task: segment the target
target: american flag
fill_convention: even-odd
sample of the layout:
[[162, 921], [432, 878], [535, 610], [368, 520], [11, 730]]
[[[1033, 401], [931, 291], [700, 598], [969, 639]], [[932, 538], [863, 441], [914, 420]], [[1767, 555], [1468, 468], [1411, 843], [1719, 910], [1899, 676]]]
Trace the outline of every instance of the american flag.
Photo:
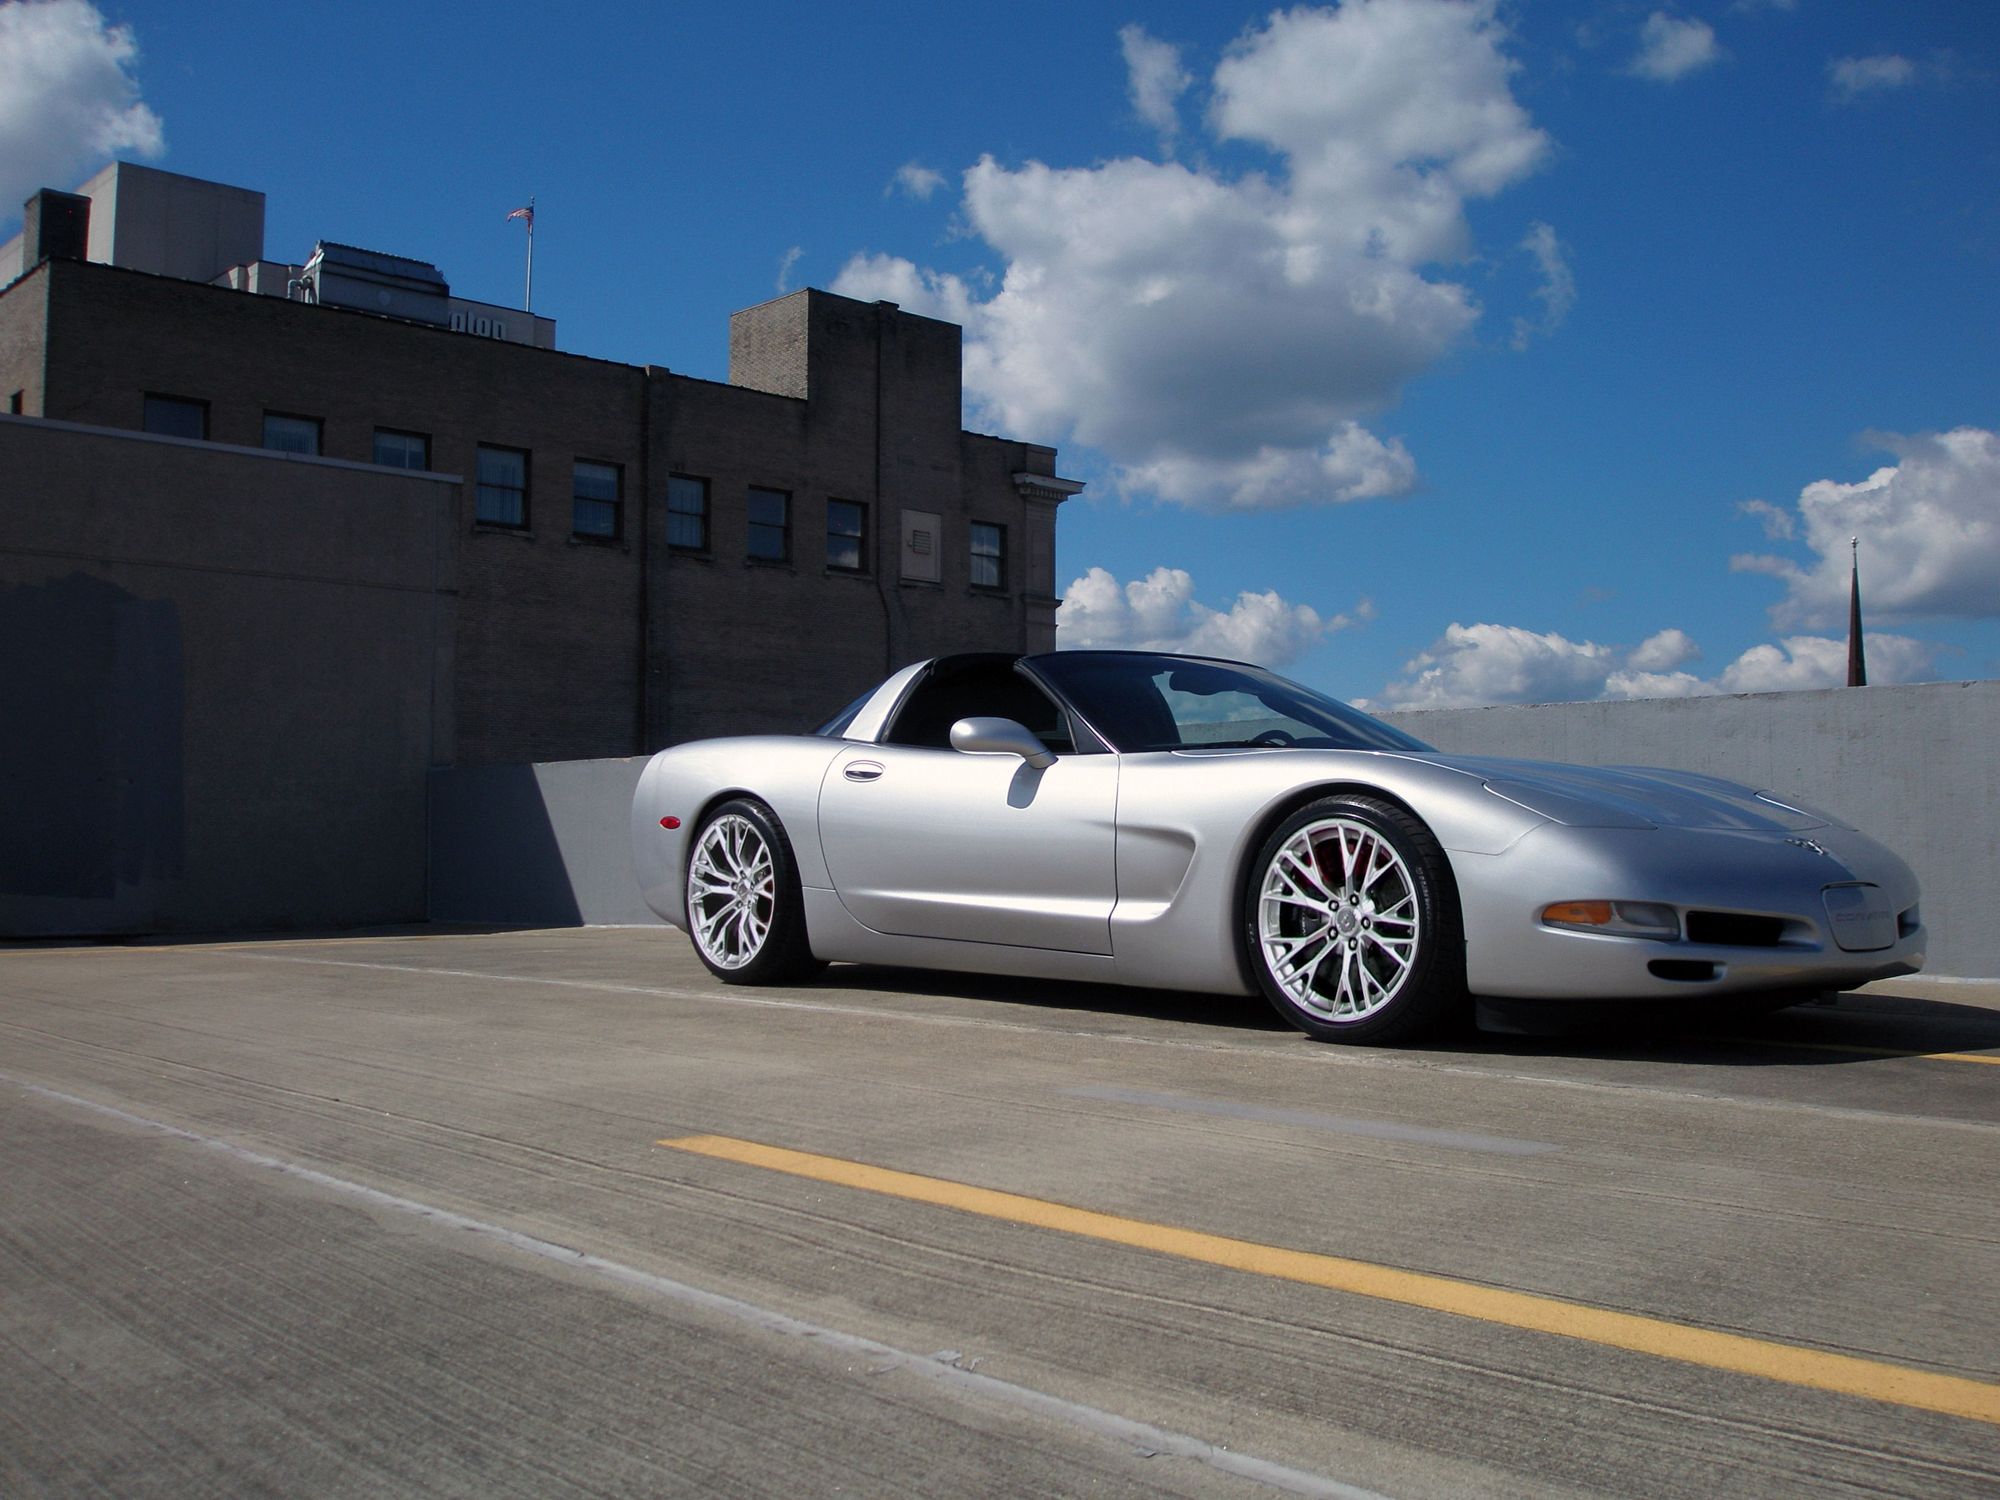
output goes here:
[[532, 206], [524, 206], [513, 211], [507, 216], [507, 220], [524, 219], [528, 225], [532, 230], [534, 218], [534, 210]]

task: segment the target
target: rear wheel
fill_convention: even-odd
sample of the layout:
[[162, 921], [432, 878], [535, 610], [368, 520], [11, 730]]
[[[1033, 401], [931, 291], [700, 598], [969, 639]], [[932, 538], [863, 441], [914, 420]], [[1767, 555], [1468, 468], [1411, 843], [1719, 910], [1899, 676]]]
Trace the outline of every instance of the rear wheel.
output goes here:
[[713, 974], [731, 984], [772, 984], [800, 978], [817, 967], [809, 946], [795, 861], [781, 825], [768, 807], [747, 798], [720, 804], [703, 824], [693, 843], [687, 870], [687, 909], [689, 930], [699, 957]]
[[1462, 933], [1456, 897], [1444, 852], [1424, 824], [1397, 806], [1366, 796], [1344, 794], [1321, 799], [1292, 814], [1268, 837], [1252, 864], [1246, 894], [1244, 937], [1252, 968], [1266, 998], [1287, 1021], [1321, 1040], [1379, 1043], [1408, 1041], [1463, 1016], [1467, 1010]]

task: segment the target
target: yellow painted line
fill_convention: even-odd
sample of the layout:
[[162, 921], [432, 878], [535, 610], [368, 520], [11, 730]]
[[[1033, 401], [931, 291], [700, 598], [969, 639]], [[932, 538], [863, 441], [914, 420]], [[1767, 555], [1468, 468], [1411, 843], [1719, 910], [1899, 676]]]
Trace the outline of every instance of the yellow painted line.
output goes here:
[[1147, 1221], [1130, 1219], [1006, 1192], [723, 1136], [697, 1135], [658, 1141], [662, 1147], [1223, 1267], [1531, 1331], [1552, 1334], [1700, 1366], [2000, 1425], [2000, 1385], [1703, 1328], [1350, 1259], [1292, 1250]]
[[1974, 1053], [1944, 1053], [1874, 1047], [1855, 1044], [1820, 1043], [1812, 1042], [1795, 1042], [1784, 1044], [1818, 1050], [1888, 1057], [1912, 1058], [1929, 1061], [1941, 1061], [1993, 1065], [2000, 1065], [2000, 1056]]
[[1863, 1045], [1786, 1039], [1772, 1037], [1703, 1035], [1688, 1038], [1706, 1044], [1782, 1048], [1826, 1051], [1871, 1056], [1993, 1065], [2000, 1065], [2000, 1055], [1956, 1052], [1934, 1052]]

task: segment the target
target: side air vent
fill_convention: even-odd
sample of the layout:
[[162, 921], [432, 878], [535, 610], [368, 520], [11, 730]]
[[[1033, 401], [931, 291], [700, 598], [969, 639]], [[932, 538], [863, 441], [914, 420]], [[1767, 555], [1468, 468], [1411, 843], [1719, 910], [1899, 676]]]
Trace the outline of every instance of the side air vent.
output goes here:
[[1686, 982], [1706, 982], [1718, 979], [1721, 973], [1721, 966], [1715, 963], [1690, 960], [1660, 959], [1649, 962], [1647, 966], [1650, 973], [1659, 979]]

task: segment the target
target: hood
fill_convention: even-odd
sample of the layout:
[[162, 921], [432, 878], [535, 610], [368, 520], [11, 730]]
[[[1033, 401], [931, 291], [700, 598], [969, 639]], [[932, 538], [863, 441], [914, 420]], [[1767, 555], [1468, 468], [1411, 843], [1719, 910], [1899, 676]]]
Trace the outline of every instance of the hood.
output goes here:
[[1481, 779], [1493, 793], [1561, 824], [1583, 827], [1656, 827], [1718, 829], [1786, 834], [1824, 827], [1834, 820], [1793, 800], [1722, 779], [1686, 772], [1644, 767], [1583, 767], [1550, 762], [1442, 755], [1424, 758]]

